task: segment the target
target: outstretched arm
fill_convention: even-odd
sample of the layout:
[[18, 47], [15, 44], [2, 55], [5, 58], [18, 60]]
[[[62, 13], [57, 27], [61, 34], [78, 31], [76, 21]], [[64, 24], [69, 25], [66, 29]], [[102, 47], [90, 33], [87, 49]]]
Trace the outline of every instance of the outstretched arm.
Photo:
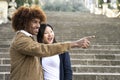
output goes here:
[[89, 37], [84, 37], [79, 40], [71, 42], [71, 48], [77, 47], [80, 48], [85, 48], [89, 47], [90, 43], [90, 39], [95, 38], [95, 36], [87, 36]]

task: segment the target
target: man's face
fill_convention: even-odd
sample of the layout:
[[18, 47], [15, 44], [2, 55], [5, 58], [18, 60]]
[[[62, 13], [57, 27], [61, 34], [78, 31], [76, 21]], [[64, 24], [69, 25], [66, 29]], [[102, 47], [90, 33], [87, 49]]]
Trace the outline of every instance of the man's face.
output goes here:
[[31, 23], [30, 21], [30, 26], [27, 26], [27, 28], [25, 30], [31, 34], [33, 35], [37, 35], [40, 27], [40, 19], [36, 18], [34, 19], [32, 19]]

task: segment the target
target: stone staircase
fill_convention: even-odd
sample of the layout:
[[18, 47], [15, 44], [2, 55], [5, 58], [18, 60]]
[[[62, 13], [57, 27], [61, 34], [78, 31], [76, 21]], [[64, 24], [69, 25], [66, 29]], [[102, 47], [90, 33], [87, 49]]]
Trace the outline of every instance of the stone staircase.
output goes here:
[[48, 13], [48, 22], [52, 24], [54, 27], [57, 37], [56, 37], [58, 41], [65, 41], [78, 39], [81, 37], [92, 35], [95, 35], [96, 37], [95, 39], [91, 40], [91, 46], [87, 49], [79, 49], [77, 48], [70, 51], [71, 60], [73, 72], [73, 80], [119, 80], [120, 78], [120, 41], [119, 39], [120, 31], [117, 30], [120, 30], [120, 22], [119, 24], [120, 19], [116, 18], [108, 18], [105, 16], [101, 15], [97, 15], [86, 13], [69, 13], [71, 12], [66, 13], [62, 13], [62, 12], [54, 14], [54, 12], [52, 13]]
[[[96, 15], [88, 13], [78, 12], [73, 13], [71, 12], [46, 12], [48, 19], [48, 23], [50, 23], [54, 28], [55, 33], [57, 41], [62, 42], [60, 41], [64, 41], [75, 40], [81, 38], [85, 36], [95, 35], [97, 37], [96, 38], [91, 40], [91, 46], [87, 49], [77, 49], [79, 48], [72, 49], [70, 50], [70, 54], [73, 72], [73, 80], [119, 80], [120, 78], [120, 41], [119, 37], [120, 33], [120, 22], [119, 24], [120, 19], [118, 18], [110, 18], [110, 19], [105, 16], [100, 15]], [[9, 80], [10, 62], [10, 58], [9, 54], [8, 49], [10, 45], [12, 38], [14, 35], [13, 31], [11, 27], [11, 22], [8, 22], [10, 23], [0, 25], [0, 69], [0, 80]]]
[[[119, 80], [120, 76], [120, 53], [119, 55], [120, 51], [120, 45], [96, 45], [94, 46], [98, 48], [92, 48], [84, 50], [80, 49], [82, 50], [79, 49], [71, 51], [71, 61], [73, 65], [72, 64], [74, 75], [74, 80]], [[103, 48], [100, 47], [103, 46]]]
[[9, 52], [9, 48], [12, 38], [14, 35], [13, 31], [11, 27], [11, 23], [10, 22], [6, 24], [1, 24], [0, 27], [0, 80], [9, 80], [10, 68], [10, 59]]

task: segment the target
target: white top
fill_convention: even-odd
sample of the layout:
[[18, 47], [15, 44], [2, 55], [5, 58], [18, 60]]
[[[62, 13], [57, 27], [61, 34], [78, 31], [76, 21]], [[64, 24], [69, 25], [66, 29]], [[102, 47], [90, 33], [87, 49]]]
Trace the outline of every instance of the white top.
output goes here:
[[59, 80], [59, 77], [60, 73], [59, 75], [60, 71], [60, 62], [59, 55], [53, 55], [55, 56], [47, 57], [42, 58], [42, 64], [44, 75], [44, 80]]

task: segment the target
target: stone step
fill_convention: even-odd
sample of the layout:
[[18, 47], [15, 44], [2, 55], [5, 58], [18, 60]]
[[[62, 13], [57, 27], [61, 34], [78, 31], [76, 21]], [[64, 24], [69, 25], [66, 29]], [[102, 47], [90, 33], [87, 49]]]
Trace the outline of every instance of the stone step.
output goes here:
[[[73, 73], [73, 80], [119, 80], [120, 78], [120, 73]], [[10, 72], [0, 72], [0, 80], [9, 80]]]
[[[65, 19], [65, 21], [72, 21], [70, 22], [74, 21], [78, 21], [79, 20], [84, 22], [84, 20], [82, 19], [89, 20], [92, 22], [89, 23], [94, 23], [91, 21], [92, 20], [96, 20], [97, 23], [100, 19], [101, 22], [104, 22], [108, 20], [111, 21], [112, 19], [111, 20], [106, 17], [102, 15], [96, 15], [88, 13], [82, 12], [46, 12], [48, 17], [48, 21], [50, 22], [51, 21], [56, 21], [53, 19], [60, 20], [62, 22], [64, 22]], [[64, 18], [64, 20], [62, 19]], [[115, 18], [114, 20], [116, 20]], [[54, 14], [54, 15], [53, 16], [53, 14]], [[51, 17], [51, 15], [52, 15], [52, 16]], [[73, 19], [73, 17], [74, 17], [74, 18]], [[69, 19], [70, 18], [72, 19]], [[80, 18], [81, 18], [81, 19], [80, 20]]]
[[3, 65], [9, 65], [10, 63], [10, 58], [0, 58], [0, 64]]
[[0, 64], [0, 72], [10, 72], [10, 64], [5, 64], [7, 65], [3, 64], [5, 65]]
[[120, 66], [105, 66], [101, 65], [103, 66], [99, 65], [72, 65], [72, 68], [73, 72], [78, 73], [94, 73], [92, 72], [97, 73], [120, 73]]
[[[91, 49], [106, 49], [111, 50], [116, 49], [120, 49], [120, 45], [119, 44], [115, 44], [117, 45], [111, 43], [111, 46], [110, 44], [108, 45], [103, 45], [97, 44], [93, 44], [88, 48]], [[1, 47], [1, 46], [8, 45], [10, 45], [12, 41], [13, 40], [10, 40], [6, 39], [8, 40], [2, 39], [4, 40], [0, 40], [0, 49]], [[75, 48], [78, 49], [80, 48]]]
[[70, 52], [69, 54], [72, 55], [83, 55], [81, 54], [85, 55], [89, 54], [88, 55], [92, 54], [97, 55], [111, 55], [112, 54], [116, 56], [117, 55], [119, 55], [119, 51], [118, 53], [108, 53], [110, 52], [106, 53], [108, 52], [104, 53], [98, 53], [100, 52], [96, 53], [95, 52], [89, 53], [79, 52], [75, 53], [71, 51]]
[[[120, 65], [120, 60], [113, 60], [99, 59], [71, 59], [71, 64], [74, 65], [103, 65], [112, 66], [110, 65], [115, 66]], [[10, 56], [8, 55], [7, 54], [8, 57], [4, 58], [0, 58], [0, 63], [3, 64], [10, 64], [10, 58], [7, 58]]]
[[[107, 43], [99, 43], [101, 44], [97, 43], [91, 43], [91, 47], [90, 45], [89, 49], [110, 49], [108, 50], [115, 49], [120, 49], [120, 43], [109, 42]], [[5, 39], [0, 39], [0, 48], [3, 47], [7, 46], [6, 47], [8, 46], [9, 48], [10, 43], [11, 45], [12, 39], [7, 38]], [[68, 41], [71, 39], [63, 40], [61, 39], [62, 40], [58, 42]], [[73, 39], [76, 40], [78, 39]], [[72, 41], [73, 40], [71, 40], [71, 41]]]
[[120, 49], [120, 45], [92, 45], [91, 44], [90, 49], [107, 49], [111, 50], [116, 49], [114, 50], [119, 49]]
[[[71, 49], [71, 52], [77, 51], [77, 52], [80, 51], [81, 52], [81, 51], [86, 51], [86, 52], [90, 50], [90, 51], [93, 51], [93, 50], [96, 51], [96, 50], [100, 50], [100, 51], [103, 50], [103, 51], [106, 50], [107, 51], [108, 50], [108, 51], [120, 51], [120, 45], [92, 45], [89, 48], [86, 49], [82, 49], [82, 48], [74, 48], [74, 49]], [[9, 48], [12, 41], [8, 41], [8, 40], [7, 41], [0, 41], [0, 49], [6, 49], [6, 48]], [[6, 46], [6, 47], [5, 46]], [[8, 46], [8, 47], [7, 47]], [[3, 48], [2, 48], [3, 47]], [[5, 47], [5, 48], [4, 48]]]
[[0, 72], [0, 80], [11, 80], [9, 79], [10, 73], [11, 72]]
[[[103, 65], [112, 66], [110, 65], [115, 66], [120, 65], [120, 60], [113, 60], [99, 59], [71, 59], [71, 64], [74, 65]], [[7, 57], [3, 58], [0, 58], [0, 63], [3, 64], [10, 64], [10, 58], [8, 58], [9, 56], [8, 54]]]
[[[92, 73], [101, 73], [101, 76], [103, 72], [103, 74], [108, 73], [114, 73], [112, 74], [116, 73], [120, 73], [120, 66], [86, 66], [76, 65], [72, 65], [73, 74], [74, 73], [87, 73], [85, 74]], [[10, 72], [10, 65], [0, 65], [0, 71], [1, 73], [4, 72], [2, 73], [6, 72]]]
[[120, 73], [73, 73], [73, 80], [120, 80]]
[[[82, 50], [78, 50], [80, 51], [77, 50], [75, 51], [70, 51], [70, 55], [72, 59], [102, 59], [115, 60], [119, 60], [120, 58], [120, 53], [119, 55], [120, 51], [120, 50], [116, 51], [117, 50], [113, 51], [113, 50], [110, 51], [106, 50], [108, 51], [104, 50], [91, 50], [93, 51], [89, 50], [83, 52]], [[0, 57], [3, 58], [1, 57], [6, 58], [10, 57], [7, 55], [9, 55], [9, 48], [0, 48]], [[5, 47], [7, 46], [2, 46]], [[8, 54], [6, 54], [7, 52]]]
[[109, 66], [110, 65], [115, 66], [120, 65], [120, 60], [113, 60], [99, 59], [71, 59], [71, 64], [74, 65], [108, 65]]
[[0, 52], [4, 52], [2, 53], [6, 52], [9, 52], [9, 48], [0, 48]]
[[[95, 39], [91, 40], [91, 45], [120, 45], [120, 41], [114, 40], [107, 41], [104, 39]], [[56, 40], [59, 42], [68, 41], [72, 41], [80, 39], [80, 37], [71, 37], [70, 39], [70, 37], [56, 36]], [[88, 35], [87, 34], [87, 36], [88, 36]], [[84, 36], [83, 35], [83, 37], [84, 37]]]
[[[72, 69], [74, 73], [96, 73], [94, 72], [99, 73], [120, 73], [120, 66], [93, 66], [87, 65], [89, 66], [84, 65], [84, 66], [79, 65], [75, 66], [77, 65], [72, 65]], [[0, 68], [0, 72], [10, 72], [10, 64], [4, 65], [6, 64], [2, 65], [1, 63]]]
[[3, 42], [11, 42], [13, 40], [11, 39], [7, 38], [9, 39], [0, 38], [0, 42], [2, 43]]
[[[115, 66], [120, 65], [120, 60], [107, 60], [103, 59], [105, 60], [95, 59], [71, 59], [72, 66], [73, 65], [110, 65]], [[7, 58], [0, 58], [0, 63], [3, 64], [9, 64], [10, 62], [10, 58], [6, 57]], [[7, 56], [8, 56], [8, 55], [7, 54]]]
[[[92, 42], [91, 45], [93, 44], [98, 45], [120, 45], [120, 41], [115, 40], [107, 41], [104, 39], [94, 40], [94, 39], [90, 42]], [[78, 37], [73, 37], [75, 38], [68, 36], [70, 37], [62, 36], [56, 36], [56, 40], [59, 42], [68, 41], [72, 41], [80, 39], [78, 38], [80, 37], [76, 38]], [[0, 43], [4, 41], [10, 41], [11, 42], [13, 37], [9, 37], [11, 36], [7, 37], [3, 37], [0, 39]], [[2, 41], [1, 42], [1, 40], [2, 40]]]
[[[91, 58], [96, 59], [94, 58], [99, 59], [119, 59], [120, 54], [119, 56], [120, 50], [118, 49], [113, 49], [111, 50], [107, 49], [73, 49], [70, 51], [70, 55], [75, 57], [78, 58], [86, 58], [84, 57], [89, 58]], [[0, 45], [1, 46], [0, 51], [0, 53], [1, 55], [5, 53], [9, 52], [9, 46], [11, 45]]]
[[9, 48], [10, 46], [10, 44], [6, 44], [2, 43], [4, 44], [0, 44], [0, 48]]
[[70, 54], [70, 58], [73, 59], [101, 59], [114, 60], [120, 60], [120, 54], [94, 54], [90, 53], [92, 54]]
[[7, 52], [1, 52], [0, 54], [0, 58], [10, 58], [10, 54]]
[[0, 36], [1, 39], [8, 40], [6, 39], [11, 40], [13, 37], [13, 35], [9, 36], [9, 35], [6, 36], [5, 34], [4, 36]]
[[120, 53], [120, 49], [115, 49], [111, 50], [107, 49], [79, 49], [75, 48], [77, 49], [71, 49], [70, 52], [72, 54], [80, 54], [84, 53], [85, 54], [93, 53], [96, 54], [94, 53], [98, 54], [96, 53], [101, 54], [119, 54]]

